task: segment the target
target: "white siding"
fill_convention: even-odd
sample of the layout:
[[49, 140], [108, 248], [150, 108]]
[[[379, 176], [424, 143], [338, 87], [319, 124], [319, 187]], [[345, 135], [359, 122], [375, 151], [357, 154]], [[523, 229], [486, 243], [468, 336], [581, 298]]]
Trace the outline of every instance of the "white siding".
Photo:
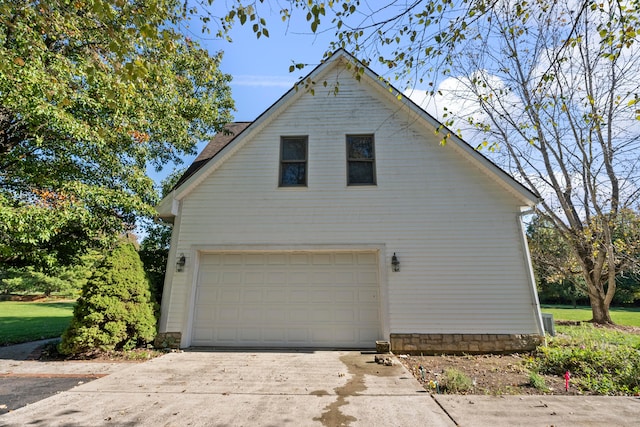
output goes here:
[[[536, 305], [530, 287], [529, 272], [521, 241], [518, 215], [522, 203], [450, 146], [440, 146], [438, 136], [372, 86], [354, 81], [344, 70], [338, 95], [329, 94], [317, 86], [315, 96], [304, 93], [269, 122], [267, 126], [183, 199], [176, 253], [183, 252], [193, 258], [196, 247], [214, 245], [384, 245], [387, 268], [394, 251], [401, 261], [401, 271], [386, 275], [388, 329], [392, 333], [538, 333]], [[377, 186], [346, 187], [345, 134], [370, 133], [375, 135]], [[308, 188], [278, 188], [279, 147], [281, 135], [308, 135]], [[192, 272], [174, 275], [166, 330], [184, 330], [193, 278]], [[193, 269], [195, 259], [188, 259], [187, 265]]]

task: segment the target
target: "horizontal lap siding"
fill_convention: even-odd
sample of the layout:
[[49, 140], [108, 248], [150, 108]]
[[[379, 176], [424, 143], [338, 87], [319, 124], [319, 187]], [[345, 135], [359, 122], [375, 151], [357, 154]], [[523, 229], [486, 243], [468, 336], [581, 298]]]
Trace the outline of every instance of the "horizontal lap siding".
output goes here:
[[[259, 244], [315, 244], [332, 245], [385, 244], [389, 255], [396, 251], [401, 261], [401, 272], [388, 274], [390, 332], [485, 332], [489, 333], [536, 332], [524, 254], [519, 242], [518, 201], [455, 151], [453, 147], [439, 145], [439, 137], [417, 125], [403, 110], [392, 109], [379, 94], [367, 86], [348, 79], [341, 82], [339, 96], [327, 95], [318, 87], [315, 96], [304, 94], [202, 183], [183, 200], [180, 236], [177, 252], [188, 253], [192, 245]], [[374, 133], [378, 186], [374, 187], [346, 187], [345, 134]], [[308, 135], [308, 189], [278, 188], [278, 160], [281, 135]], [[173, 293], [182, 296], [185, 285], [175, 282]], [[181, 322], [181, 312], [172, 312], [174, 324]]]

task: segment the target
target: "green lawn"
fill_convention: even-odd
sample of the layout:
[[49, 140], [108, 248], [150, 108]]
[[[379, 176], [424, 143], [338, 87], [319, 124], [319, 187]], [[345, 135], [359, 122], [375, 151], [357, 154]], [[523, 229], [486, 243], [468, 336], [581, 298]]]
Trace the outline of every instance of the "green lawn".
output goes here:
[[4, 345], [31, 341], [49, 338], [59, 337], [70, 323], [73, 313], [74, 302], [25, 302], [4, 301], [0, 303], [0, 345]]
[[[552, 305], [542, 305], [540, 310], [544, 313], [549, 313], [553, 314], [555, 320], [586, 321], [590, 320], [592, 318], [591, 307], [585, 306], [574, 308], [572, 306]], [[610, 310], [611, 317], [614, 322], [620, 325], [633, 326], [640, 327], [640, 308], [634, 307], [629, 308], [613, 307]]]

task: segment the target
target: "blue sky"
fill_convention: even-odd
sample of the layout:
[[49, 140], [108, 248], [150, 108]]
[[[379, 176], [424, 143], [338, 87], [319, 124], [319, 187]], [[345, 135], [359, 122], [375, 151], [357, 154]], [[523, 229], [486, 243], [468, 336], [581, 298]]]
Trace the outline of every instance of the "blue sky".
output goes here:
[[[270, 36], [257, 39], [250, 25], [240, 26], [239, 22], [231, 32], [232, 42], [217, 39], [212, 35], [201, 34], [198, 22], [193, 22], [190, 28], [182, 28], [182, 32], [189, 37], [196, 40], [212, 54], [220, 51], [224, 52], [220, 69], [234, 78], [230, 84], [237, 111], [233, 114], [236, 121], [253, 121], [292, 87], [299, 78], [309, 73], [321, 60], [334, 32], [318, 35], [312, 34], [303, 16], [299, 16], [286, 27], [275, 9], [272, 15], [265, 15]], [[159, 173], [149, 170], [150, 176], [158, 183], [173, 170], [173, 165], [166, 165], [163, 171]], [[295, 62], [310, 64], [303, 69], [290, 73], [288, 67]], [[188, 166], [195, 156], [186, 156], [184, 167]], [[206, 145], [206, 141], [198, 144], [198, 152]]]

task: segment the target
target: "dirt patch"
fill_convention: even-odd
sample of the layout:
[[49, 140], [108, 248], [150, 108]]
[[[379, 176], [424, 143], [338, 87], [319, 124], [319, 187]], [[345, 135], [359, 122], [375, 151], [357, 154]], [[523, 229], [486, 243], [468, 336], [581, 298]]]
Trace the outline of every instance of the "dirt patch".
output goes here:
[[454, 368], [468, 376], [475, 384], [467, 394], [498, 395], [538, 395], [542, 394], [569, 395], [579, 394], [578, 389], [570, 386], [568, 393], [565, 389], [565, 381], [563, 377], [548, 375], [540, 375], [544, 380], [546, 390], [539, 389], [532, 386], [529, 379], [529, 371], [526, 366], [527, 359], [532, 356], [528, 354], [514, 354], [508, 355], [420, 356], [399, 356], [400, 360], [405, 366], [423, 386], [426, 390], [437, 394], [445, 369]]

